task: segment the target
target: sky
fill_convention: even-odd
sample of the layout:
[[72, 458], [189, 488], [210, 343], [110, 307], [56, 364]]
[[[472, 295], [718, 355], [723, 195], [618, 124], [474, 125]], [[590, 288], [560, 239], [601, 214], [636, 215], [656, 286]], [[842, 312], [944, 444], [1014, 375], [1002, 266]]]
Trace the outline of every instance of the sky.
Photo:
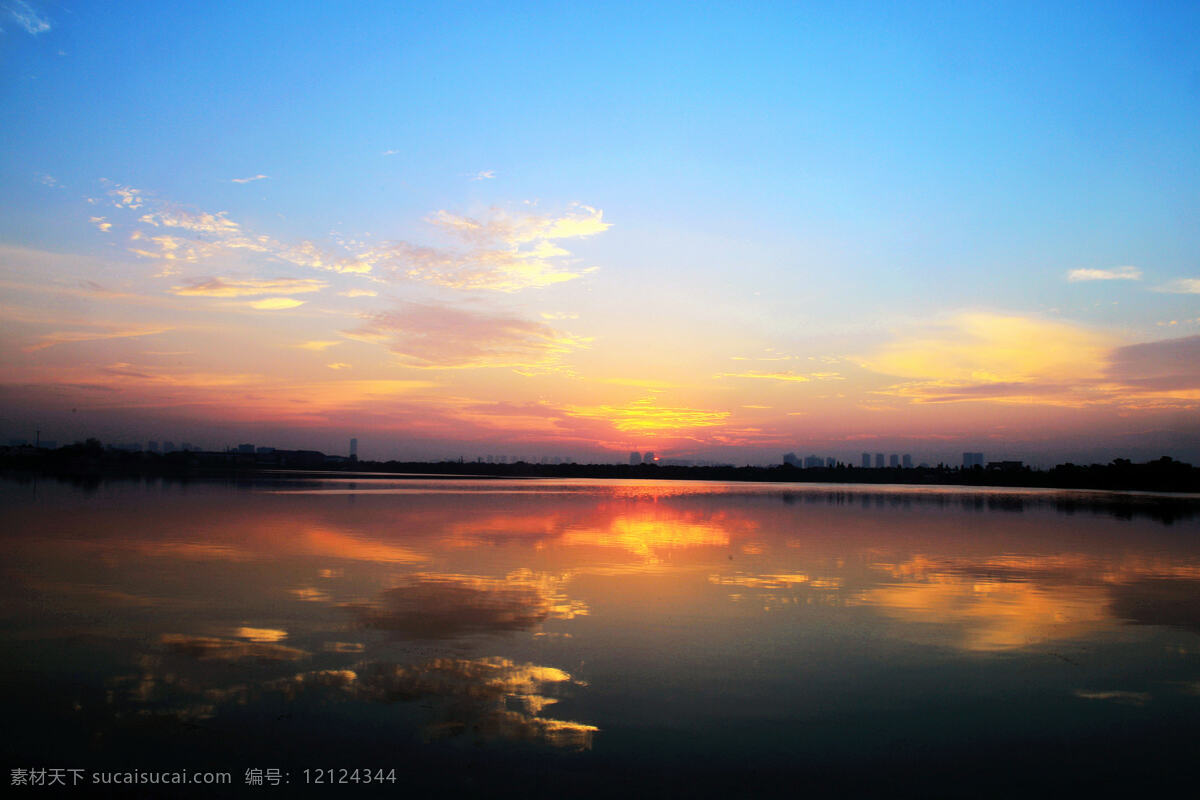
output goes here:
[[243, 442], [346, 453], [354, 435], [362, 458], [567, 457], [582, 461], [625, 461], [631, 449], [679, 459], [775, 464], [786, 451], [858, 462], [862, 452], [911, 453], [915, 461], [959, 463], [964, 450], [1037, 464], [1174, 457], [1200, 464], [1200, 52], [1200, 7], [1193, 3], [326, 3], [282, 2], [178, 4], [0, 0], [0, 439], [192, 442], [211, 449]]

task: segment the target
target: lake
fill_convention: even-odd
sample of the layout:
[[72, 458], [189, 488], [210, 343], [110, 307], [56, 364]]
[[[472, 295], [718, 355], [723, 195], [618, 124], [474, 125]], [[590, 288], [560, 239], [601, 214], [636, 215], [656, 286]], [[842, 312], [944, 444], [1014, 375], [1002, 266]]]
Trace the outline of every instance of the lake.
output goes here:
[[906, 487], [562, 480], [447, 480], [279, 475], [240, 480], [63, 482], [2, 480], [4, 749], [12, 783], [18, 770], [81, 770], [85, 782], [96, 772], [226, 771], [236, 793], [327, 794], [429, 796], [980, 796], [1157, 793], [1182, 780], [1196, 786], [1200, 748], [1200, 500], [1139, 494]]

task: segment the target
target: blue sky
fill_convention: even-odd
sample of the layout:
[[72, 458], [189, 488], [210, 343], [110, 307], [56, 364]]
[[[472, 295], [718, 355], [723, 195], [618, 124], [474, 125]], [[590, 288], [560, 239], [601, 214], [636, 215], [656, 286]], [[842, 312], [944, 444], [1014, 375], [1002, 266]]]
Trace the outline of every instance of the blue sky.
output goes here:
[[[711, 359], [748, 357], [733, 346], [868, 364], [888, 342], [915, 338], [921, 323], [983, 313], [1086, 328], [1114, 347], [1200, 335], [1200, 263], [1200, 58], [1194, 46], [1200, 8], [1186, 3], [704, 4], [87, 3], [1, 2], [0, 243], [20, 250], [92, 259], [90, 268], [63, 261], [54, 281], [116, 282], [158, 298], [173, 292], [110, 206], [113, 187], [134, 187], [163, 206], [217, 214], [278, 242], [407, 242], [442, 248], [462, 232], [429, 225], [437, 211], [483, 220], [495, 211], [556, 217], [581, 207], [600, 211], [608, 227], [576, 236], [560, 259], [578, 279], [514, 290], [447, 286], [445, 280], [392, 282], [371, 308], [324, 307], [349, 319], [389, 312], [386, 303], [433, 302], [444, 308], [531, 319], [570, 314], [579, 349], [564, 371], [588, 379], [587, 365], [616, 369], [638, 345], [630, 327], [660, 343], [665, 364], [693, 363], [695, 385], [727, 371]], [[658, 431], [660, 449], [747, 454], [805, 436], [827, 451], [850, 435], [890, 436], [894, 426], [845, 420], [813, 434], [788, 428], [785, 420], [741, 425], [778, 434], [772, 440]], [[269, 255], [247, 261], [242, 247], [235, 262], [224, 250], [189, 262], [178, 279], [304, 277], [298, 265]], [[572, 408], [579, 387], [524, 384], [488, 365], [470, 391], [491, 385], [513, 402]], [[719, 411], [723, 388], [696, 386], [664, 408]], [[576, 449], [625, 448], [630, 440], [578, 430], [567, 437]], [[9, 254], [7, 267], [25, 284], [48, 271]], [[462, 374], [443, 373], [434, 382], [457, 399], [469, 395]], [[1147, 429], [1180, 431], [1158, 398]], [[382, 361], [353, 365], [374, 378], [408, 374]], [[769, 402], [804, 409], [810, 397], [772, 397]], [[92, 307], [97, 325], [126, 312]], [[1195, 411], [1193, 398], [1175, 396], [1177, 415]], [[637, 381], [657, 371], [639, 352]], [[20, 339], [37, 331], [13, 328], [13, 350], [24, 352]], [[12, 370], [35, 369], [28, 356], [13, 356]], [[100, 365], [109, 354], [95, 353], [77, 363]], [[644, 398], [607, 398], [622, 409]], [[330, 321], [325, 339], [351, 323]], [[282, 330], [278, 315], [255, 325]], [[988, 403], [971, 403], [978, 417], [988, 417]], [[478, 436], [499, 443], [504, 427]], [[672, 336], [696, 347], [671, 349]]]

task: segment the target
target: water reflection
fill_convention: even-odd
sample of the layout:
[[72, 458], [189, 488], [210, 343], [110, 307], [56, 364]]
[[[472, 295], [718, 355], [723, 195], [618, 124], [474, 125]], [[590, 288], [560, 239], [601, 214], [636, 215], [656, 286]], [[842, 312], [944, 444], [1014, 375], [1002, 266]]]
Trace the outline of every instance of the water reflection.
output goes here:
[[1058, 709], [1050, 726], [1065, 737], [1094, 723], [1089, 714], [1152, 714], [1161, 695], [1200, 713], [1200, 528], [1190, 501], [1078, 493], [776, 487], [585, 482], [276, 482], [265, 484], [102, 484], [83, 494], [67, 485], [42, 487], [35, 499], [16, 485], [0, 484], [11, 525], [0, 539], [0, 617], [13, 653], [2, 669], [10, 700], [56, 727], [45, 742], [77, 729], [91, 752], [114, 758], [135, 752], [136, 731], [152, 730], [161, 746], [214, 748], [235, 729], [257, 738], [283, 737], [299, 758], [338, 740], [379, 755], [387, 745], [418, 757], [468, 743], [485, 751], [511, 747], [635, 760], [648, 746], [682, 748], [714, 765], [752, 754], [783, 770], [795, 748], [829, 756], [838, 741], [862, 757], [866, 734], [849, 721], [892, 715], [884, 728], [937, 753], [945, 729], [922, 728], [922, 710], [953, 700], [1014, 740], [1035, 735], [1021, 716], [1003, 717], [1010, 705]]

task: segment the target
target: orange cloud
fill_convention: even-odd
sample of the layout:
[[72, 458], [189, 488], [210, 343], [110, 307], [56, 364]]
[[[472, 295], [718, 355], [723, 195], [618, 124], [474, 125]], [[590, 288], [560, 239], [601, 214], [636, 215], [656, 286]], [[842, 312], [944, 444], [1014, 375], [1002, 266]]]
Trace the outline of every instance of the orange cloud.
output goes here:
[[585, 406], [565, 406], [564, 411], [570, 416], [608, 421], [617, 431], [634, 432], [645, 434], [664, 433], [687, 429], [717, 426], [723, 423], [731, 414], [726, 411], [715, 411], [682, 407], [658, 406], [656, 398], [650, 397], [621, 406], [607, 405]]
[[281, 278], [258, 280], [228, 280], [215, 277], [192, 281], [186, 285], [173, 287], [171, 293], [182, 296], [197, 296], [227, 298], [274, 294], [293, 294], [317, 292], [329, 286], [326, 282], [314, 279], [288, 278]]

